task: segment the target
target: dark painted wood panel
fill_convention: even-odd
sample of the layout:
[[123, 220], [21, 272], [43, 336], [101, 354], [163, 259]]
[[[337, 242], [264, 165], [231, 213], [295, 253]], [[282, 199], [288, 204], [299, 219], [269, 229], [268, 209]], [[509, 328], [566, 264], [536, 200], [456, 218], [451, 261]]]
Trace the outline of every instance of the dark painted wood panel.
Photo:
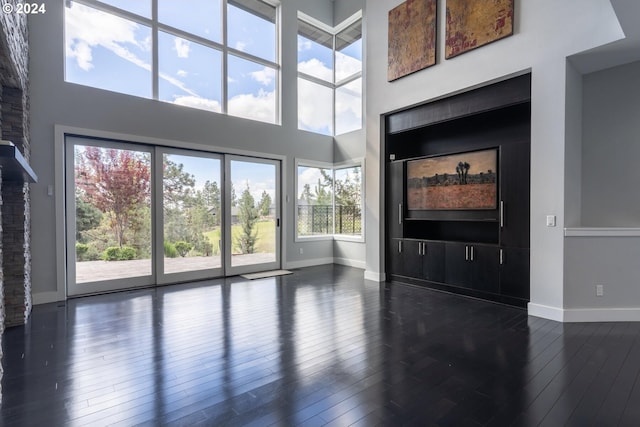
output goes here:
[[447, 121], [527, 102], [531, 99], [530, 93], [531, 77], [528, 73], [522, 76], [469, 91], [391, 114], [386, 117], [387, 122], [386, 129], [388, 133], [392, 134]]

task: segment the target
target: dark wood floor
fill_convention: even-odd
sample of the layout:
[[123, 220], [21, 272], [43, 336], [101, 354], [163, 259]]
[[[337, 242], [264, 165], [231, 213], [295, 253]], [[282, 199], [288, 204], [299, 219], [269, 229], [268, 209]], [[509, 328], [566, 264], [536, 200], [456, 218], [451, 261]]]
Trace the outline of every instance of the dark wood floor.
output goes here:
[[522, 310], [402, 285], [364, 282], [362, 271], [340, 266], [324, 266], [298, 270], [292, 275], [253, 281], [236, 278], [76, 299], [60, 305], [36, 306], [28, 326], [5, 330], [0, 426], [148, 425], [331, 426], [506, 426], [511, 425], [640, 426], [640, 323], [562, 324], [529, 316]]

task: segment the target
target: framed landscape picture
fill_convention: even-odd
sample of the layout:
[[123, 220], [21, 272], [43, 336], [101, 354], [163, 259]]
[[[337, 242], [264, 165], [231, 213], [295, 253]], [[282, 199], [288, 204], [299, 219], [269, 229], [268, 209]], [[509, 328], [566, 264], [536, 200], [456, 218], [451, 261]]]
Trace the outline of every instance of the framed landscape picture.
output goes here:
[[400, 5], [389, 11], [388, 22], [388, 80], [389, 82], [436, 64], [436, 20], [437, 0], [407, 0]]
[[497, 173], [498, 163], [498, 149], [494, 149], [452, 154], [407, 161], [407, 209], [412, 210], [490, 210], [497, 209], [498, 185]]
[[509, 36], [513, 34], [513, 20], [514, 4], [513, 0], [470, 1], [466, 0], [446, 0], [446, 25], [445, 48], [445, 58], [448, 59], [495, 41]]

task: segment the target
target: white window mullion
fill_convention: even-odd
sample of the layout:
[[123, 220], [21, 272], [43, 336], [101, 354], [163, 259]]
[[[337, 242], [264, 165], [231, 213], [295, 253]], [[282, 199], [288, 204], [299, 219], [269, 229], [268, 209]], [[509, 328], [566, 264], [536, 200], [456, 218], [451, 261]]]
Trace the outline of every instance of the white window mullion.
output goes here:
[[222, 64], [222, 93], [221, 106], [223, 114], [228, 114], [228, 58], [229, 52], [227, 44], [227, 0], [222, 0], [221, 2], [222, 32], [222, 43], [223, 47]]
[[159, 68], [158, 27], [158, 0], [152, 0], [152, 24], [151, 22], [152, 30], [152, 95], [153, 99], [158, 100], [159, 98]]

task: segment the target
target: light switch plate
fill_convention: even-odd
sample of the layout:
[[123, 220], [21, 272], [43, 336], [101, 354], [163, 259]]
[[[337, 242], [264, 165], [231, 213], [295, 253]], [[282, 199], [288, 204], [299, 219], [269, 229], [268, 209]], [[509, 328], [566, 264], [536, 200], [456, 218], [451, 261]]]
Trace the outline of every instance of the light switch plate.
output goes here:
[[555, 227], [556, 225], [556, 216], [554, 215], [547, 215], [546, 218], [546, 226], [549, 227]]

